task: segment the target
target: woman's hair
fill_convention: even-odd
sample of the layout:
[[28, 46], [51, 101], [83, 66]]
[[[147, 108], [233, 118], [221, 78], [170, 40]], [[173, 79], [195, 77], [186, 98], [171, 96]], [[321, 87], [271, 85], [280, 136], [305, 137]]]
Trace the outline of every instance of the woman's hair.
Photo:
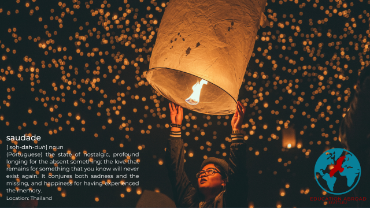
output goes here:
[[362, 70], [358, 79], [360, 83], [360, 84], [364, 84], [363, 83], [366, 78], [366, 77], [370, 76], [370, 66], [366, 67]]
[[357, 85], [356, 91], [359, 93], [359, 91], [361, 91], [364, 86], [363, 86], [366, 79], [370, 79], [369, 76], [370, 78], [370, 66], [366, 67], [361, 71], [359, 78], [358, 76]]
[[225, 170], [220, 166], [218, 164], [214, 164], [215, 167], [219, 170], [222, 177], [222, 179], [226, 179], [227, 177], [227, 175], [226, 170]]

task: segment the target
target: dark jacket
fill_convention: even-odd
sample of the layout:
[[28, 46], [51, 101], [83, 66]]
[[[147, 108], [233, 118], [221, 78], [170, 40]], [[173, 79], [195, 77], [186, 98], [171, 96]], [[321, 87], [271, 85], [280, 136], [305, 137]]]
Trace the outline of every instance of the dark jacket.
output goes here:
[[192, 185], [187, 176], [184, 169], [184, 147], [180, 132], [171, 132], [170, 138], [168, 140], [166, 151], [166, 164], [170, 180], [173, 190], [175, 204], [178, 207], [247, 207], [248, 182], [247, 178], [246, 161], [246, 145], [243, 139], [243, 135], [232, 135], [232, 139], [240, 139], [238, 140], [233, 140], [230, 146], [230, 152], [228, 162], [229, 166], [228, 173], [228, 179], [225, 190], [220, 193], [212, 202], [204, 204], [203, 201], [200, 206], [201, 198], [197, 197], [198, 193], [197, 188]]
[[358, 206], [366, 207], [370, 207], [370, 138], [370, 75], [366, 75], [368, 76], [363, 77], [358, 90], [350, 104], [349, 110], [346, 115], [343, 119], [340, 128], [340, 137], [341, 141], [345, 148], [352, 152], [356, 156], [360, 163], [361, 169], [361, 175], [360, 180], [355, 189], [355, 193], [357, 197], [367, 197], [367, 200], [365, 202], [359, 201]]

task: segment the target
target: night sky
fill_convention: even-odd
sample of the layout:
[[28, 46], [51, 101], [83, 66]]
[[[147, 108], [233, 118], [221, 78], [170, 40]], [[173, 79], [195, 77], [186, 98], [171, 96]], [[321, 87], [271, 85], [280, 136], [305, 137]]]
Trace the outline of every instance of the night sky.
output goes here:
[[[39, 145], [57, 145], [65, 148], [54, 152], [140, 152], [139, 165], [128, 165], [128, 167], [139, 166], [140, 186], [96, 187], [42, 187], [42, 190], [53, 196], [53, 201], [40, 201], [38, 206], [77, 207], [134, 207], [146, 189], [173, 197], [164, 162], [165, 145], [170, 131], [168, 100], [156, 93], [145, 78], [160, 22], [168, 1], [130, 0], [102, 1], [93, 0], [85, 1], [8, 0], [0, 2], [0, 102], [0, 145], [2, 153], [6, 152], [5, 145], [10, 144], [4, 137], [11, 135], [35, 134], [42, 137]], [[246, 133], [248, 148], [249, 207], [312, 206], [339, 206], [318, 202], [310, 202], [309, 197], [330, 196], [317, 185], [314, 176], [314, 166], [318, 157], [329, 148], [342, 148], [338, 137], [339, 125], [348, 108], [355, 91], [354, 85], [362, 69], [369, 65], [370, 13], [364, 9], [370, 8], [368, 0], [345, 1], [339, 0], [269, 0], [264, 12], [271, 24], [258, 30], [254, 51], [245, 74], [238, 98], [247, 109], [242, 128]], [[193, 183], [201, 163], [206, 157], [218, 157], [226, 159], [229, 151], [232, 116], [218, 116], [206, 115], [184, 109], [183, 136], [186, 148], [185, 170]], [[289, 149], [282, 146], [282, 131], [286, 128], [295, 128], [297, 145]], [[10, 206], [9, 201], [5, 203], [5, 186], [1, 185], [1, 205]], [[5, 173], [5, 154], [1, 154], [1, 178]], [[354, 202], [341, 206], [356, 206]], [[352, 191], [344, 196], [354, 196]], [[21, 145], [30, 143], [20, 141]]]

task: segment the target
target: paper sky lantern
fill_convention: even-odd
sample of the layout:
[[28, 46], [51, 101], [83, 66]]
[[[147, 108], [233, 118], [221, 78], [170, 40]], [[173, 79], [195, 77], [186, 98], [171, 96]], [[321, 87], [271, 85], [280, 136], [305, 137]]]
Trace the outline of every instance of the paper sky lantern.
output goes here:
[[[264, 8], [267, 0], [171, 0], [168, 5], [161, 21], [155, 45], [151, 56], [149, 70], [146, 76], [147, 80], [157, 92], [173, 102], [185, 108], [205, 114], [222, 115], [234, 113], [240, 89], [249, 60], [252, 54], [259, 26], [264, 23]], [[190, 96], [194, 93], [199, 96], [198, 101]], [[195, 93], [194, 88], [202, 90]]]
[[282, 138], [283, 136], [282, 142], [282, 146], [285, 148], [292, 148], [296, 146], [296, 137], [295, 130], [292, 126], [290, 127], [282, 130]]

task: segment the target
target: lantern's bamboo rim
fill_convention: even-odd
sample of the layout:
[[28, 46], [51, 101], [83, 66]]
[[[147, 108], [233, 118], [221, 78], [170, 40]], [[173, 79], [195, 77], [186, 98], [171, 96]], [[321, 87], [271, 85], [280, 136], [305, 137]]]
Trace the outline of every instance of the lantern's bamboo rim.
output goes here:
[[[173, 70], [187, 74], [188, 74], [195, 77], [202, 79], [203, 79], [203, 78], [190, 73], [179, 70], [166, 67], [156, 67], [149, 69], [149, 71], [146, 73], [148, 74], [150, 70], [151, 72], [152, 71], [162, 69], [166, 69]], [[212, 82], [211, 82], [207, 80], [206, 81], [212, 84], [220, 89], [230, 96], [234, 101], [236, 103], [237, 103], [237, 99], [236, 101], [233, 96], [232, 96], [225, 90]]]

